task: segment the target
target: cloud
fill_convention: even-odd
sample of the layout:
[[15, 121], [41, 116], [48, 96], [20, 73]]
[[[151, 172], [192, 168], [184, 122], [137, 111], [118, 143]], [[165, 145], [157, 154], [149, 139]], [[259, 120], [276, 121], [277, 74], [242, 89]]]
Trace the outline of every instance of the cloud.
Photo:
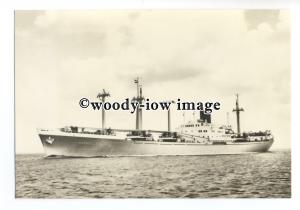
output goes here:
[[247, 24], [248, 31], [249, 30], [253, 30], [257, 29], [260, 24], [265, 23], [269, 25], [272, 29], [275, 29], [279, 21], [280, 10], [247, 10], [245, 11], [244, 12], [244, 18]]
[[164, 83], [169, 82], [177, 82], [179, 81], [193, 78], [194, 79], [200, 74], [208, 71], [196, 69], [180, 68], [176, 68], [176, 67], [171, 69], [167, 68], [166, 67], [167, 70], [154, 69], [150, 69], [141, 74], [135, 73], [137, 74], [133, 74], [119, 75], [120, 79], [125, 79], [129, 81], [138, 76], [138, 77], [142, 78], [142, 81], [144, 85], [151, 85]]
[[175, 70], [163, 71], [159, 71], [151, 70], [142, 75], [142, 77], [148, 79], [144, 81], [147, 83], [164, 82], [174, 81], [183, 80], [195, 77], [199, 75], [200, 73], [201, 72], [193, 69], [173, 69]]
[[16, 14], [15, 18], [15, 26], [17, 30], [23, 29], [27, 29], [32, 27], [34, 24], [34, 23], [38, 16], [44, 15], [44, 11], [32, 10], [34, 11], [28, 10], [19, 10], [14, 14]]

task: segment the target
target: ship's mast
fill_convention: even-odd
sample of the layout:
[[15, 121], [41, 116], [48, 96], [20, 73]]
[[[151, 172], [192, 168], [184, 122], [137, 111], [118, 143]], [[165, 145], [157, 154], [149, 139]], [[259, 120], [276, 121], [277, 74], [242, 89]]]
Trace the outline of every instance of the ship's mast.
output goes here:
[[[171, 132], [171, 115], [170, 108], [169, 106], [168, 113], [168, 132]], [[171, 105], [171, 103], [175, 103], [175, 101], [166, 101], [166, 103], [170, 103]]]
[[[105, 102], [105, 98], [110, 96], [110, 95], [107, 91], [106, 93], [104, 88], [103, 91], [98, 94], [97, 97], [98, 98], [101, 100], [102, 104], [106, 103]], [[102, 131], [104, 131], [105, 127], [105, 109], [102, 109]]]
[[[144, 97], [142, 95], [142, 86], [139, 81], [139, 80], [138, 76], [134, 81], [137, 85], [137, 97], [134, 97], [133, 100], [139, 102], [137, 103], [142, 104], [142, 102], [144, 99]], [[142, 109], [138, 107], [136, 111], [136, 130], [141, 130], [142, 128]]]
[[232, 110], [234, 111], [232, 112], [236, 112], [237, 120], [237, 133], [239, 137], [240, 135], [240, 112], [243, 111], [244, 111], [244, 109], [239, 107], [239, 96], [240, 95], [236, 94], [236, 108]]
[[[138, 108], [139, 112], [139, 128], [141, 131], [142, 127], [142, 109], [140, 108]], [[143, 99], [142, 92], [142, 85], [140, 85], [140, 95], [138, 96], [140, 96], [139, 100], [140, 104], [141, 104], [144, 98]]]

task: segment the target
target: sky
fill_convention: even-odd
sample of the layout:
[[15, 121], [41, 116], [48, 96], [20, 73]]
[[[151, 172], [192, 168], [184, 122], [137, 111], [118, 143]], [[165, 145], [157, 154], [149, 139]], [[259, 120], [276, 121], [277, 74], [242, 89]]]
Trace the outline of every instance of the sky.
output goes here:
[[[217, 124], [225, 124], [229, 112], [229, 120], [236, 131], [236, 118], [232, 110], [235, 105], [235, 94], [240, 93], [240, 104], [245, 110], [241, 115], [241, 130], [271, 130], [275, 137], [274, 148], [290, 148], [290, 142], [290, 29], [290, 21], [289, 12], [284, 10], [89, 10], [85, 11], [15, 11], [15, 55], [16, 127], [16, 153], [43, 153], [43, 148], [37, 134], [36, 128], [55, 128], [69, 126], [101, 127], [101, 111], [80, 108], [78, 102], [83, 97], [96, 101], [96, 96], [104, 87], [111, 95], [107, 100], [113, 102], [135, 97], [136, 89], [133, 79], [137, 76], [141, 78], [144, 96], [152, 101], [181, 100], [198, 102], [217, 101], [221, 103], [221, 109], [212, 113], [212, 121]], [[135, 115], [125, 111], [106, 111], [107, 125], [112, 128], [135, 129]], [[144, 111], [143, 116], [143, 129], [167, 130], [167, 113], [163, 111]], [[195, 119], [199, 114], [192, 111], [186, 112], [183, 118], [183, 112], [172, 109], [172, 131], [183, 122]]]

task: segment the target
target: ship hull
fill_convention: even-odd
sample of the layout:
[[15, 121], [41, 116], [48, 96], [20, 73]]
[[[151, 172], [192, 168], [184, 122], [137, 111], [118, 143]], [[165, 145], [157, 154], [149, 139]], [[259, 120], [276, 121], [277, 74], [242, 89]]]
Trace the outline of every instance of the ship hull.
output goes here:
[[169, 143], [165, 142], [147, 141], [134, 141], [116, 137], [111, 138], [110, 136], [98, 138], [85, 136], [84, 137], [68, 135], [70, 136], [57, 135], [39, 134], [40, 138], [47, 156], [60, 156], [83, 157], [110, 156], [144, 156], [167, 155], [207, 155], [230, 154], [237, 154], [253, 152], [267, 152], [273, 143], [273, 140], [258, 142], [248, 142], [232, 143], [224, 145], [201, 144], [197, 143], [181, 143], [173, 142]]

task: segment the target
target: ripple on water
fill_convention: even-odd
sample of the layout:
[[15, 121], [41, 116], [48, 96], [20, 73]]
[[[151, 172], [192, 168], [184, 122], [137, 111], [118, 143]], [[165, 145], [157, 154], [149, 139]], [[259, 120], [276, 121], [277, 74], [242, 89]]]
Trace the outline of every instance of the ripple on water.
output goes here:
[[291, 164], [290, 151], [276, 151], [278, 152], [237, 155], [207, 156], [176, 156], [100, 158], [45, 159], [42, 155], [16, 155], [16, 198], [23, 198], [202, 198], [219, 197], [230, 198], [234, 197], [285, 198], [291, 197]]

